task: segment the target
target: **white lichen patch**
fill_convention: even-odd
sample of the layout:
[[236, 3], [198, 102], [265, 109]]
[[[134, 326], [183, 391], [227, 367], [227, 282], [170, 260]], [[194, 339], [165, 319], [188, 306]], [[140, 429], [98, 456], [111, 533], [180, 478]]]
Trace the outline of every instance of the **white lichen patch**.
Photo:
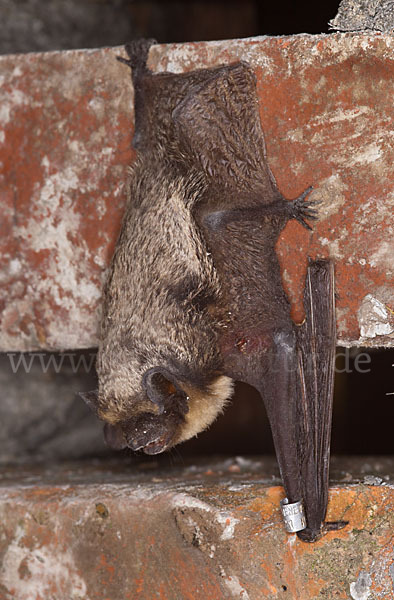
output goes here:
[[[53, 213], [58, 206], [61, 199], [67, 200], [70, 192], [78, 189], [79, 183], [78, 176], [73, 166], [68, 166], [62, 171], [57, 172], [50, 176], [46, 177], [44, 185], [38, 189], [39, 199], [35, 198], [38, 211], [42, 210], [43, 206], [47, 205]], [[49, 164], [44, 157], [42, 163], [44, 167]]]
[[18, 527], [12, 541], [9, 545], [3, 559], [2, 566], [0, 571], [2, 584], [11, 596], [20, 600], [31, 600], [35, 598], [52, 598], [54, 593], [58, 597], [66, 597], [70, 600], [88, 600], [86, 583], [81, 576], [80, 571], [75, 564], [71, 549], [63, 548], [58, 544], [54, 547], [49, 544], [28, 548], [23, 544], [24, 531], [22, 527]]
[[205, 511], [210, 512], [214, 511], [214, 508], [208, 504], [194, 497], [183, 493], [179, 493], [174, 495], [173, 499], [173, 503], [174, 507], [187, 508], [194, 508]]
[[363, 165], [368, 165], [377, 161], [382, 158], [383, 152], [381, 148], [378, 143], [374, 142], [361, 149], [360, 151], [352, 155], [348, 156], [348, 166]]
[[394, 274], [394, 250], [392, 241], [383, 241], [380, 245], [377, 250], [373, 252], [368, 258], [369, 264], [373, 267], [382, 268], [388, 274]]
[[20, 66], [18, 65], [16, 66], [15, 66], [10, 76], [11, 80], [15, 78], [17, 78], [23, 76], [23, 72]]
[[[63, 339], [65, 347], [79, 346], [84, 331], [94, 330], [94, 316], [85, 308], [97, 304], [101, 294], [101, 284], [92, 282], [85, 262], [90, 250], [84, 240], [75, 240], [82, 217], [72, 210], [73, 192], [79, 188], [79, 177], [71, 165], [63, 171], [49, 176], [42, 187], [37, 189], [33, 199], [34, 210], [28, 224], [18, 227], [18, 234], [25, 242], [25, 250], [37, 252], [49, 250], [51, 254], [45, 269], [46, 278], [33, 276], [27, 288], [31, 301], [41, 300], [42, 306], [46, 310], [47, 320], [50, 324], [47, 333], [47, 343], [56, 347], [59, 339]], [[53, 304], [68, 310], [68, 320], [59, 320], [53, 313]]]
[[221, 526], [222, 530], [220, 537], [220, 541], [227, 541], [234, 537], [235, 527], [239, 520], [235, 518], [229, 513], [225, 511], [220, 511], [213, 506], [187, 494], [180, 493], [173, 496], [173, 501], [174, 507], [181, 508], [189, 508], [212, 513], [212, 518]]
[[319, 182], [318, 187], [314, 190], [310, 196], [310, 200], [318, 202], [316, 206], [318, 211], [319, 221], [324, 220], [341, 211], [346, 204], [346, 199], [345, 192], [347, 191], [348, 187], [339, 174], [335, 174]]
[[326, 61], [324, 60], [325, 56], [331, 65], [334, 59], [337, 63], [346, 61], [354, 54], [359, 55], [360, 50], [366, 53], [371, 52], [385, 54], [391, 58], [394, 47], [394, 41], [392, 36], [384, 36], [378, 37], [375, 33], [364, 33], [356, 35], [350, 35], [346, 33], [331, 35], [326, 36], [326, 51], [323, 58], [322, 52], [316, 52], [323, 65]]
[[13, 109], [18, 107], [29, 102], [29, 98], [20, 90], [14, 88], [9, 92], [5, 92], [0, 95], [0, 125], [5, 125], [11, 121]]
[[358, 311], [358, 321], [360, 329], [361, 338], [373, 338], [382, 335], [387, 335], [394, 332], [394, 325], [390, 323], [390, 316], [386, 306], [371, 294], [367, 294], [364, 298]]
[[235, 531], [235, 527], [239, 520], [231, 516], [227, 513], [219, 513], [216, 515], [216, 519], [219, 524], [223, 526], [223, 532], [220, 539], [224, 541], [231, 539], [234, 535]]
[[242, 600], [249, 600], [250, 597], [244, 587], [241, 585], [238, 577], [234, 575], [226, 575], [222, 570], [222, 576], [227, 589], [230, 593], [233, 598], [238, 598]]
[[349, 109], [344, 109], [340, 107], [326, 111], [323, 115], [318, 115], [309, 121], [308, 127], [320, 126], [324, 125], [337, 123], [341, 123], [345, 121], [349, 121], [360, 118], [363, 115], [372, 113], [372, 109], [367, 106], [358, 106], [357, 108]]
[[191, 69], [202, 68], [217, 66], [224, 64], [228, 64], [242, 60], [255, 67], [258, 66], [262, 68], [265, 74], [271, 74], [274, 67], [274, 61], [263, 51], [261, 43], [266, 37], [260, 36], [255, 38], [201, 42], [197, 46], [193, 43], [164, 45], [151, 50], [152, 54], [156, 57], [155, 64], [155, 71], [158, 72], [168, 71], [174, 73], [181, 73]]
[[20, 261], [17, 257], [13, 259], [12, 258], [8, 264], [9, 273], [12, 277], [20, 273], [22, 266]]
[[371, 598], [370, 593], [370, 589], [372, 584], [372, 580], [369, 574], [365, 571], [361, 571], [358, 576], [357, 581], [350, 583], [350, 595], [353, 600], [368, 600]]

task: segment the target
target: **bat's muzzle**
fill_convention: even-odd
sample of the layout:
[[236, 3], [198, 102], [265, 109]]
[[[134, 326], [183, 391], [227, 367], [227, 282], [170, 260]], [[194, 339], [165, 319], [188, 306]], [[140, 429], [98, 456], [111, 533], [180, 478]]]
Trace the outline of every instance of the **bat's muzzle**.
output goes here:
[[140, 450], [147, 454], [157, 454], [163, 452], [171, 445], [182, 419], [181, 415], [174, 413], [168, 413], [157, 415], [150, 413], [143, 413], [128, 422], [124, 430], [127, 446], [135, 451]]

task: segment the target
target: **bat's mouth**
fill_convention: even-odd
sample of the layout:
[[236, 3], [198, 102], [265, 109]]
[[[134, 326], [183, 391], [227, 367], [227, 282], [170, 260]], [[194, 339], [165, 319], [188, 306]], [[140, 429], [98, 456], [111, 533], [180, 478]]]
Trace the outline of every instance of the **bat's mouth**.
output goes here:
[[163, 437], [162, 437], [147, 444], [145, 447], [141, 448], [145, 454], [151, 455], [155, 455], [163, 452], [169, 447], [170, 443], [171, 440], [168, 440]]
[[123, 449], [128, 447], [134, 451], [142, 451], [146, 454], [151, 455], [162, 453], [170, 447], [174, 445], [179, 437], [179, 429], [185, 422], [185, 414], [189, 410], [185, 399], [177, 394], [173, 393], [167, 399], [166, 406], [163, 405], [161, 412], [157, 413], [145, 412], [138, 413], [126, 421], [120, 422], [114, 425], [106, 424], [104, 428], [104, 433], [107, 444], [114, 449]]
[[171, 446], [176, 435], [179, 426], [183, 419], [180, 415], [167, 415], [156, 415], [148, 413], [144, 413], [127, 424], [125, 435], [127, 446], [135, 451], [142, 450], [145, 454], [154, 455], [163, 452]]
[[113, 426], [105, 423], [104, 430], [104, 435], [107, 445], [113, 449], [119, 450], [128, 447], [134, 451], [142, 451], [146, 454], [153, 455], [163, 452], [170, 447], [175, 436], [175, 429], [172, 427], [168, 430], [155, 431], [143, 426], [143, 425], [138, 428], [134, 427], [132, 434], [125, 434], [121, 426], [117, 425]]

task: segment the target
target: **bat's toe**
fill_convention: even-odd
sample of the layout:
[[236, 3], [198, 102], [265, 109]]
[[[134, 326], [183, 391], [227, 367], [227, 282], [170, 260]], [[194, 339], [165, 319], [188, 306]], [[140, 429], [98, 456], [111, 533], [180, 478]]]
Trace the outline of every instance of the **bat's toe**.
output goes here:
[[348, 521], [338, 521], [334, 522], [323, 522], [321, 528], [307, 528], [301, 531], [297, 532], [297, 536], [303, 541], [306, 542], [311, 543], [315, 542], [325, 535], [330, 531], [337, 531], [345, 527], [348, 523]]
[[310, 186], [299, 196], [290, 203], [289, 202], [289, 206], [290, 218], [297, 220], [302, 226], [309, 230], [312, 230], [312, 228], [305, 220], [317, 220], [319, 217], [319, 211], [313, 208], [317, 203], [317, 202], [305, 200], [314, 187]]

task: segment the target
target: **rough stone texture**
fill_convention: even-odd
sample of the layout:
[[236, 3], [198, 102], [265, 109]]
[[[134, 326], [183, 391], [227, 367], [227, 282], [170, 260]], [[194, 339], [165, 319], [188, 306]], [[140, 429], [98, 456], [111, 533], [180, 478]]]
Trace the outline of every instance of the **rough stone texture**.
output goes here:
[[[295, 600], [346, 599], [391, 600], [393, 596], [393, 567], [394, 487], [390, 479], [393, 469], [392, 460], [352, 462], [353, 471], [359, 469], [361, 480], [351, 479], [344, 464], [333, 472], [337, 480], [330, 492], [328, 519], [347, 519], [350, 524], [340, 531], [330, 533], [314, 544], [305, 544], [283, 530], [278, 505], [283, 493], [269, 462], [238, 458], [180, 468], [153, 470], [155, 462], [128, 465], [98, 464], [56, 467], [52, 469], [2, 469], [0, 493], [0, 598], [6, 600], [41, 600], [45, 598], [79, 600], [208, 600], [237, 598], [242, 600], [281, 599]], [[380, 485], [366, 483], [365, 473], [380, 473]]]
[[392, 0], [342, 0], [338, 9], [338, 13], [335, 18], [329, 22], [330, 28], [342, 31], [349, 31], [372, 30], [386, 32], [392, 32], [394, 29], [394, 4]]
[[[62, 349], [96, 345], [101, 288], [105, 272], [113, 250], [124, 207], [127, 166], [132, 160], [132, 88], [126, 68], [115, 60], [119, 48], [1, 57], [0, 152], [2, 171], [0, 182], [0, 244], [1, 260], [0, 281], [0, 350]], [[392, 127], [393, 36], [358, 34], [314, 35], [310, 35], [159, 46], [151, 50], [151, 67], [155, 70], [181, 71], [244, 59], [255, 67], [261, 111], [270, 164], [285, 197], [293, 198], [309, 185], [314, 184], [313, 199], [321, 201], [321, 219], [311, 235], [294, 222], [288, 224], [278, 244], [284, 281], [293, 305], [294, 319], [302, 320], [301, 300], [307, 256], [332, 256], [336, 262], [338, 339], [341, 345], [394, 345], [393, 224], [394, 183], [392, 173], [394, 154]], [[376, 322], [376, 307], [383, 307]]]
[[112, 254], [124, 206], [124, 184], [126, 177], [126, 166], [131, 160], [131, 121], [133, 94], [131, 84], [112, 50], [101, 50], [7, 56], [0, 59], [3, 79], [1, 105], [2, 140], [1, 159], [3, 164], [0, 203], [2, 216], [0, 239], [2, 262], [0, 275], [2, 282], [0, 308], [2, 316], [1, 349], [60, 348], [90, 347], [95, 344], [100, 297], [104, 271]]

